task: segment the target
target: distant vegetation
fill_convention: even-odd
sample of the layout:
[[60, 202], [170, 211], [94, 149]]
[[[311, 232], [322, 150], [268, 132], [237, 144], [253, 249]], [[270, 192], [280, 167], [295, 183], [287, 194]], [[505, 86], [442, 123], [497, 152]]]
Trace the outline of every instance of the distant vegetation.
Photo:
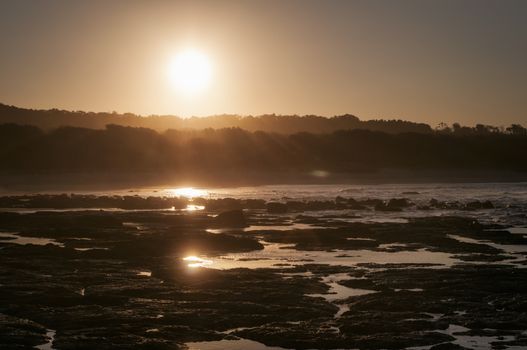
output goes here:
[[408, 133], [390, 134], [382, 132], [365, 130], [343, 130], [327, 133], [317, 134], [301, 132], [289, 135], [257, 131], [253, 132], [235, 128], [196, 130], [170, 130], [160, 133], [150, 129], [109, 125], [102, 129], [64, 127], [48, 131], [32, 126], [5, 124], [0, 126], [0, 172], [25, 174], [38, 173], [115, 172], [138, 173], [146, 172], [184, 174], [207, 174], [211, 176], [228, 172], [240, 174], [272, 172], [289, 173], [315, 172], [322, 175], [326, 172], [337, 173], [362, 172], [385, 168], [414, 169], [471, 169], [482, 170], [491, 169], [521, 171], [527, 171], [527, 136], [524, 129], [518, 126], [500, 132], [486, 129], [453, 129], [424, 133]]
[[255, 117], [249, 116], [243, 117], [235, 115], [221, 115], [206, 117], [181, 118], [173, 116], [152, 116], [144, 117], [128, 113], [124, 114], [112, 113], [73, 112], [54, 109], [50, 110], [36, 110], [26, 109], [0, 104], [0, 123], [12, 123], [36, 126], [45, 130], [49, 130], [64, 126], [69, 126], [96, 129], [103, 129], [109, 124], [148, 128], [161, 132], [171, 129], [191, 129], [200, 130], [210, 128], [218, 129], [225, 128], [239, 128], [250, 131], [261, 131], [288, 134], [301, 132], [320, 133], [328, 133], [339, 130], [361, 129], [391, 133], [410, 132], [429, 133], [433, 131], [430, 125], [400, 120], [375, 120], [363, 121], [352, 115], [345, 115], [329, 118], [318, 116], [288, 116], [264, 115]]
[[115, 113], [100, 113], [77, 111], [68, 111], [55, 109], [47, 110], [34, 110], [5, 105], [0, 103], [0, 124], [10, 123], [36, 126], [44, 130], [50, 130], [65, 126], [95, 129], [105, 129], [108, 124], [152, 129], [161, 132], [171, 129], [181, 130], [185, 129], [198, 130], [209, 129], [238, 128], [249, 131], [261, 131], [273, 133], [290, 134], [305, 132], [317, 134], [324, 133], [330, 133], [341, 130], [353, 130], [357, 129], [383, 132], [392, 134], [403, 133], [450, 133], [458, 135], [464, 135], [502, 133], [520, 135], [527, 135], [527, 130], [520, 125], [514, 124], [509, 127], [500, 127], [478, 124], [474, 127], [461, 126], [458, 122], [450, 126], [443, 123], [434, 128], [427, 124], [400, 120], [386, 120], [382, 119], [362, 121], [355, 116], [349, 114], [328, 118], [320, 116], [274, 115], [249, 116], [223, 115], [204, 117], [181, 118], [174, 116], [150, 116], [144, 117], [129, 113], [121, 114]]
[[243, 117], [228, 115], [185, 119], [168, 116], [143, 117], [130, 114], [73, 112], [56, 110], [29, 110], [0, 104], [0, 174], [37, 174], [114, 173], [141, 174], [145, 173], [185, 175], [192, 179], [198, 176], [219, 177], [231, 174], [249, 178], [255, 174], [313, 174], [322, 178], [327, 174], [366, 173], [383, 169], [424, 170], [470, 170], [527, 171], [527, 129], [517, 124], [506, 127], [497, 127], [479, 124], [474, 127], [441, 124], [433, 129], [429, 125], [397, 120], [362, 121], [351, 115], [328, 118], [316, 116], [275, 116]]

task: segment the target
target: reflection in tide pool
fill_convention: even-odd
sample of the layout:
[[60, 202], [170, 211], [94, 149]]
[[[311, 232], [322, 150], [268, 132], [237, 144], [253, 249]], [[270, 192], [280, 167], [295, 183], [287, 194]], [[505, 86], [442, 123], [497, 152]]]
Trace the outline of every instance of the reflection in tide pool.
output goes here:
[[496, 243], [486, 240], [480, 240], [462, 236], [458, 235], [453, 235], [449, 234], [447, 237], [454, 239], [460, 242], [474, 244], [481, 244], [489, 246], [500, 250], [505, 253], [512, 254], [523, 253], [527, 253], [527, 245], [500, 244]]
[[210, 265], [213, 264], [213, 261], [205, 259], [195, 256], [188, 256], [182, 259], [186, 262], [188, 267], [194, 268], [199, 267], [205, 267]]
[[187, 211], [195, 211], [204, 210], [205, 208], [205, 206], [198, 205], [188, 204], [184, 210]]
[[32, 237], [27, 237], [21, 236], [17, 234], [11, 233], [0, 233], [0, 243], [10, 243], [22, 245], [30, 245], [28, 244], [36, 245], [40, 245], [44, 246], [49, 244], [54, 245], [61, 247], [64, 247], [64, 244], [48, 238]]
[[285, 350], [284, 348], [278, 347], [267, 346], [261, 343], [260, 343], [246, 339], [240, 339], [236, 340], [226, 340], [203, 342], [194, 342], [184, 344], [187, 345], [189, 350], [223, 350], [225, 349], [236, 350]]
[[47, 329], [46, 334], [46, 336], [48, 340], [46, 343], [39, 345], [35, 346], [36, 349], [43, 350], [53, 350], [53, 344], [56, 333], [56, 331], [51, 329]]
[[[487, 335], [483, 336], [473, 335], [470, 334], [471, 329], [458, 325], [450, 324], [446, 330], [436, 330], [436, 332], [446, 334], [454, 338], [452, 343], [464, 349], [485, 350], [497, 348], [501, 348], [511, 350], [524, 350], [524, 346], [509, 346], [499, 343], [514, 342], [515, 337], [511, 335], [507, 336], [503, 336]], [[416, 347], [406, 348], [409, 350], [428, 350], [430, 346], [418, 346]], [[494, 333], [497, 330], [491, 329], [485, 329], [490, 334]]]
[[338, 308], [338, 310], [334, 316], [335, 318], [339, 318], [346, 312], [350, 309], [348, 304], [338, 302], [354, 296], [359, 296], [369, 294], [377, 292], [373, 290], [368, 290], [356, 288], [351, 288], [338, 283], [344, 280], [349, 280], [350, 276], [346, 273], [337, 273], [335, 274], [331, 274], [322, 278], [322, 282], [329, 286], [328, 292], [324, 294], [306, 294], [307, 296], [314, 297], [319, 297], [323, 298], [329, 302], [335, 304]]
[[350, 288], [338, 283], [338, 282], [351, 279], [348, 273], [337, 273], [326, 276], [322, 278], [322, 283], [327, 284], [330, 288], [328, 292], [324, 294], [307, 294], [308, 296], [315, 297], [321, 297], [325, 299], [330, 302], [334, 302], [340, 300], [346, 299], [350, 297], [364, 295], [374, 293], [377, 291], [355, 288]]
[[512, 227], [507, 229], [510, 233], [514, 234], [527, 235], [527, 227]]
[[456, 263], [460, 263], [461, 260], [454, 258], [450, 253], [434, 252], [423, 249], [412, 251], [395, 251], [349, 250], [319, 251], [305, 251], [293, 249], [290, 245], [271, 243], [260, 241], [264, 246], [265, 249], [246, 253], [236, 253], [215, 257], [208, 257], [205, 259], [194, 257], [193, 258], [207, 261], [207, 265], [199, 264], [194, 267], [204, 266], [217, 269], [247, 268], [251, 269], [262, 268], [279, 268], [290, 267], [312, 263], [336, 266], [352, 266], [363, 263], [384, 264], [394, 263], [405, 264], [436, 264], [440, 267], [449, 267]]
[[312, 229], [325, 229], [326, 227], [309, 224], [301, 223], [291, 223], [287, 225], [253, 225], [243, 228], [232, 228], [206, 229], [206, 232], [216, 234], [233, 232], [240, 231], [246, 232], [257, 231], [280, 231]]
[[309, 224], [301, 223], [292, 223], [288, 225], [252, 225], [243, 229], [244, 232], [259, 231], [279, 231], [296, 230], [319, 229], [325, 229], [326, 227]]

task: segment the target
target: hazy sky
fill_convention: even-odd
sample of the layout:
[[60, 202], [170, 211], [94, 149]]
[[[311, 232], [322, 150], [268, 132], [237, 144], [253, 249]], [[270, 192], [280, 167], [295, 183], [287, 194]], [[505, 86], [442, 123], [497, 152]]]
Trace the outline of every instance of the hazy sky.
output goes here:
[[[381, 118], [397, 118], [433, 123], [459, 121], [464, 124], [484, 123], [502, 125], [513, 123], [527, 124], [527, 1], [500, 0], [330, 1], [142, 1], [44, 1], [0, 0], [0, 102], [31, 108], [56, 108], [74, 110], [133, 112], [143, 114], [205, 115], [227, 113], [246, 114], [315, 114], [329, 116], [351, 112], [362, 119]], [[175, 90], [168, 77], [168, 68], [172, 57], [185, 48], [194, 48], [207, 56], [212, 64], [212, 82], [207, 90], [190, 97]]]

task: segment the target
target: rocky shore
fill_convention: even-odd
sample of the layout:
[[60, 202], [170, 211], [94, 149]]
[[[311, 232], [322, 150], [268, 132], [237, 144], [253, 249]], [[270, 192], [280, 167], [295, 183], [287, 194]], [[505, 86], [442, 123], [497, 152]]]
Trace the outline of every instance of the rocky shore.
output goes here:
[[[527, 346], [527, 249], [527, 237], [511, 233], [502, 225], [477, 222], [473, 217], [433, 215], [446, 207], [465, 212], [494, 209], [494, 203], [475, 200], [444, 202], [433, 199], [425, 206], [404, 198], [359, 200], [341, 197], [326, 201], [213, 199], [123, 196], [63, 195], [37, 195], [0, 198], [0, 297], [0, 349], [23, 349], [45, 345], [49, 349], [183, 349], [208, 342], [250, 340], [269, 346], [291, 349], [396, 349], [420, 347], [424, 349], [469, 349], [471, 342], [482, 342], [495, 349], [519, 349]], [[244, 261], [259, 259], [253, 252], [264, 252], [271, 246], [278, 251], [312, 254], [312, 258], [294, 262], [270, 263], [260, 268], [245, 268]], [[354, 258], [371, 254], [416, 254], [440, 253], [449, 257], [448, 263], [416, 261], [384, 263]], [[393, 222], [360, 222], [361, 211], [405, 213], [408, 209], [421, 211], [423, 215]], [[337, 263], [319, 263], [316, 254], [331, 254]], [[215, 265], [218, 260], [232, 262], [234, 268], [222, 269]]]

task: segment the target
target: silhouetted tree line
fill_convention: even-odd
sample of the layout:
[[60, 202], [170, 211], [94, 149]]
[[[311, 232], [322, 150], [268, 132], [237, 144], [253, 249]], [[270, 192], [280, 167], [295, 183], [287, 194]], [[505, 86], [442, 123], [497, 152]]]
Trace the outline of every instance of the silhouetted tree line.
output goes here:
[[209, 128], [219, 129], [235, 127], [250, 131], [262, 131], [288, 134], [301, 132], [322, 133], [328, 133], [339, 130], [352, 129], [364, 129], [391, 133], [408, 132], [414, 132], [429, 133], [433, 131], [430, 125], [400, 120], [376, 120], [362, 121], [358, 118], [348, 114], [329, 118], [318, 116], [284, 116], [270, 115], [254, 116], [221, 115], [204, 117], [181, 118], [173, 116], [152, 116], [144, 117], [128, 113], [124, 114], [112, 113], [97, 113], [77, 111], [73, 112], [55, 109], [47, 110], [36, 110], [26, 109], [0, 104], [0, 123], [13, 123], [25, 125], [33, 125], [48, 131], [63, 126], [70, 126], [97, 129], [104, 129], [107, 124], [147, 128], [162, 132], [169, 129], [195, 129], [199, 130]]
[[237, 128], [194, 130], [168, 130], [162, 133], [149, 129], [109, 125], [104, 129], [65, 127], [46, 132], [36, 127], [4, 124], [0, 128], [0, 173], [122, 172], [138, 173], [147, 172], [199, 173], [210, 174], [226, 172], [309, 172], [317, 170], [332, 172], [353, 172], [389, 168], [418, 169], [472, 169], [527, 170], [527, 136], [523, 133], [477, 133], [460, 136], [453, 133], [406, 133], [394, 134], [365, 130], [343, 130], [325, 134], [297, 133], [288, 135], [258, 131], [250, 132]]
[[0, 124], [11, 123], [36, 126], [44, 130], [50, 130], [65, 126], [78, 127], [94, 129], [103, 129], [110, 124], [151, 129], [161, 132], [171, 129], [189, 129], [198, 130], [209, 129], [239, 128], [249, 131], [262, 131], [274, 133], [291, 134], [302, 132], [317, 133], [330, 133], [335, 131], [361, 129], [395, 134], [400, 133], [437, 133], [461, 135], [504, 133], [518, 135], [527, 135], [527, 129], [518, 124], [514, 124], [509, 127], [501, 127], [479, 124], [473, 127], [461, 126], [458, 122], [450, 126], [442, 122], [434, 129], [427, 124], [400, 120], [388, 120], [382, 119], [362, 121], [354, 115], [347, 114], [329, 118], [312, 115], [303, 116], [291, 115], [268, 115], [254, 116], [220, 115], [204, 117], [181, 118], [174, 116], [158, 116], [154, 115], [145, 117], [129, 113], [121, 114], [115, 113], [100, 113], [77, 111], [68, 111], [55, 109], [47, 110], [34, 110], [5, 105], [0, 103]]
[[468, 135], [476, 135], [505, 134], [524, 136], [527, 136], [527, 129], [521, 125], [517, 124], [513, 124], [508, 127], [499, 127], [488, 125], [481, 124], [477, 124], [473, 127], [462, 126], [458, 123], [454, 123], [451, 127], [444, 123], [440, 123], [436, 129], [436, 132], [447, 134], [451, 134], [463, 136]]

